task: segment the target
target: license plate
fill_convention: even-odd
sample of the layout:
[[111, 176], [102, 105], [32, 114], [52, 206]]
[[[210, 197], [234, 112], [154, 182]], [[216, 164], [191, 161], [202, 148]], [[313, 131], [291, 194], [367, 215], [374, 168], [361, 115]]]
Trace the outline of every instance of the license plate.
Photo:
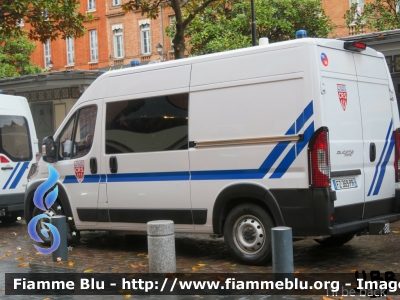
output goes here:
[[352, 188], [357, 188], [356, 178], [348, 178], [346, 179], [337, 179], [333, 180], [333, 183], [335, 190], [347, 189]]

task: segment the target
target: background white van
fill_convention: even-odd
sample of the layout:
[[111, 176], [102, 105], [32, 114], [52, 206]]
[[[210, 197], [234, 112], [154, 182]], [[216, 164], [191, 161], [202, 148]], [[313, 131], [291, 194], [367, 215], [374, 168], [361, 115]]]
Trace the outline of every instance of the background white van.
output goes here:
[[27, 177], [29, 169], [33, 163], [36, 163], [38, 154], [38, 142], [34, 125], [29, 106], [26, 98], [15, 96], [0, 94], [0, 189], [0, 220], [2, 223], [15, 222], [18, 216], [23, 217], [25, 188], [27, 184]]

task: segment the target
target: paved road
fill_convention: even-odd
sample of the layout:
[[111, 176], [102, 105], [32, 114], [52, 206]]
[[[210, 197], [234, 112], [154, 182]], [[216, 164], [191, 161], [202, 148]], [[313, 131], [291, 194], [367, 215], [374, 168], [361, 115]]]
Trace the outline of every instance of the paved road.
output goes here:
[[[146, 273], [148, 269], [147, 245], [145, 236], [130, 236], [110, 235], [104, 232], [86, 232], [82, 233], [81, 243], [75, 245], [69, 253], [69, 262], [52, 262], [51, 255], [42, 255], [37, 252], [27, 232], [27, 226], [23, 220], [11, 225], [0, 224], [0, 299], [45, 299], [45, 296], [4, 296], [4, 273], [26, 273], [48, 272], [55, 273], [62, 272], [82, 273], [86, 271], [97, 273]], [[373, 270], [390, 271], [400, 274], [400, 222], [391, 224], [392, 234], [384, 236], [364, 236], [356, 237], [345, 246], [334, 248], [325, 248], [320, 246], [312, 240], [305, 240], [293, 243], [295, 272], [304, 273], [346, 273], [364, 270], [368, 272]], [[261, 266], [249, 266], [241, 265], [232, 260], [225, 247], [223, 239], [212, 239], [207, 236], [183, 235], [176, 235], [177, 272], [184, 273], [198, 272], [209, 273], [272, 273], [272, 265]], [[50, 299], [124, 299], [123, 295], [110, 297], [94, 296], [49, 296]], [[216, 297], [204, 296], [156, 296], [152, 296], [151, 299], [213, 299]], [[267, 297], [254, 296], [236, 297], [236, 299], [261, 299]], [[232, 299], [232, 296], [221, 296], [217, 299]], [[302, 297], [303, 298], [322, 299], [322, 296]], [[134, 299], [149, 299], [145, 295]], [[400, 299], [398, 295], [390, 299]], [[294, 298], [287, 295], [287, 299]]]

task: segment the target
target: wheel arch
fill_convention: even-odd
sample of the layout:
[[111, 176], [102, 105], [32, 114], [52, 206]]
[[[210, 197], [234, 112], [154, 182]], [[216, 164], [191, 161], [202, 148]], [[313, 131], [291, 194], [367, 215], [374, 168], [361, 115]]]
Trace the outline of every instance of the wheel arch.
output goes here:
[[[39, 180], [31, 184], [27, 189], [25, 193], [24, 206], [25, 211], [24, 213], [25, 219], [27, 223], [31, 220], [34, 207], [33, 198], [35, 192], [39, 185], [40, 185], [48, 179], [42, 179], [44, 180]], [[61, 202], [62, 207], [67, 218], [67, 222], [71, 228], [75, 230], [75, 224], [74, 219], [70, 220], [68, 218], [69, 216], [73, 217], [72, 210], [70, 204], [69, 199], [63, 185], [58, 182], [56, 184], [58, 187], [58, 195], [57, 199]]]
[[262, 186], [251, 183], [239, 183], [237, 184], [231, 185], [222, 190], [217, 197], [213, 209], [212, 221], [213, 227], [213, 232], [216, 234], [222, 234], [223, 230], [224, 222], [230, 210], [237, 205], [241, 203], [248, 202], [254, 203], [263, 206], [274, 220], [276, 226], [286, 226], [279, 206], [274, 196], [269, 190]]

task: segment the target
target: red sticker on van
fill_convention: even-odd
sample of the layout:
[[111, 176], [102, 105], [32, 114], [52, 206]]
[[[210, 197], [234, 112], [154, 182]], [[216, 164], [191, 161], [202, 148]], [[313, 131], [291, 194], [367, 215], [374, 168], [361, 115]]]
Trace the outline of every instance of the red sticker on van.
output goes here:
[[339, 100], [344, 111], [346, 110], [347, 104], [347, 94], [346, 85], [342, 84], [337, 84], [337, 88], [339, 99]]
[[79, 183], [81, 183], [83, 181], [84, 177], [84, 160], [76, 160], [78, 161], [74, 161], [74, 167], [75, 175]]

